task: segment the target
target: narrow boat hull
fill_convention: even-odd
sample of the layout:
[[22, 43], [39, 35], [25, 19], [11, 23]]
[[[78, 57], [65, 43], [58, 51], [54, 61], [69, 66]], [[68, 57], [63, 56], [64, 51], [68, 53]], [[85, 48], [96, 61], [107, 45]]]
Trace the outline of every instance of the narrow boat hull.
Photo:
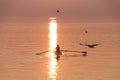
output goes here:
[[59, 52], [55, 51], [54, 53], [57, 55], [62, 55], [62, 52], [60, 50]]
[[56, 55], [56, 59], [59, 60], [61, 55], [62, 55], [62, 52], [60, 50], [59, 52], [55, 51], [54, 54]]

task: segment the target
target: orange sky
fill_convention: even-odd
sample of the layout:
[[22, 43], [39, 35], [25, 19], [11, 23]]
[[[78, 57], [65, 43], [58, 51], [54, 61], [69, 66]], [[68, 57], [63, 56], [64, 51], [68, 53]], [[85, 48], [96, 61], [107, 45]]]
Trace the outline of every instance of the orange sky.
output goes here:
[[[0, 0], [0, 17], [20, 17], [24, 18], [29, 17], [45, 17], [56, 16], [65, 18], [68, 17], [76, 17], [78, 21], [79, 20], [81, 19], [86, 20], [95, 20], [99, 19], [103, 20], [112, 19], [116, 21], [120, 21], [120, 0]], [[58, 8], [61, 12], [61, 13], [59, 16], [56, 12], [56, 11]]]

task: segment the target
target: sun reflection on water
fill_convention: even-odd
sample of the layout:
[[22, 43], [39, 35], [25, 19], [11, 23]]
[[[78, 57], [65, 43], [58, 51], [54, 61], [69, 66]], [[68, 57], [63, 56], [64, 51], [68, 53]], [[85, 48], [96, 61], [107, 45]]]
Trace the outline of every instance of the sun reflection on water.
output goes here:
[[50, 18], [48, 19], [50, 19], [49, 26], [49, 37], [48, 35], [49, 39], [49, 48], [50, 52], [48, 54], [49, 61], [48, 62], [48, 69], [49, 69], [48, 73], [49, 77], [48, 80], [56, 80], [57, 74], [57, 61], [55, 57], [54, 50], [56, 46], [57, 42], [57, 25], [56, 18], [54, 17]]

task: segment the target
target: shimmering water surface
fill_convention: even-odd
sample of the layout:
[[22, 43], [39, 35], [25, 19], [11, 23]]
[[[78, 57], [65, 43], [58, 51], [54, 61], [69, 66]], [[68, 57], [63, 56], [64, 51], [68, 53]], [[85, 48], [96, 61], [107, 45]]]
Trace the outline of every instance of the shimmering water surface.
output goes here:
[[[57, 27], [55, 28], [51, 28], [53, 32], [50, 32], [50, 26], [49, 22], [47, 23], [0, 23], [0, 80], [120, 80], [120, 48], [119, 50], [120, 44], [120, 23], [61, 23], [57, 23]], [[68, 52], [64, 52], [64, 53], [63, 57], [62, 55], [59, 61], [56, 61], [55, 56], [50, 54], [54, 53], [52, 52], [44, 53], [40, 55], [34, 55], [37, 53], [53, 49], [56, 45], [57, 43], [60, 45], [61, 49], [68, 50], [82, 51], [86, 51], [88, 52], [88, 56], [81, 56], [81, 53]], [[93, 48], [89, 48], [86, 46], [79, 45], [79, 43], [88, 43], [86, 44], [96, 43], [101, 44]], [[87, 32], [89, 33], [85, 33], [85, 30], [89, 31]], [[54, 24], [51, 25], [54, 26]], [[51, 37], [49, 36], [52, 35]]]

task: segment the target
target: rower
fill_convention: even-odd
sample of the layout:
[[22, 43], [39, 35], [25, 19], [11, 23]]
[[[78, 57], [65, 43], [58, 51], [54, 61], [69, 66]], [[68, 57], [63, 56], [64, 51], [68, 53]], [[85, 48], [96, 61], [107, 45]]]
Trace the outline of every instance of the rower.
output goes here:
[[56, 50], [58, 52], [60, 52], [60, 47], [57, 43]]
[[61, 54], [62, 56], [62, 52], [60, 51], [60, 47], [57, 43], [56, 49], [55, 47], [56, 51], [55, 49], [56, 59], [59, 60], [60, 56]]

